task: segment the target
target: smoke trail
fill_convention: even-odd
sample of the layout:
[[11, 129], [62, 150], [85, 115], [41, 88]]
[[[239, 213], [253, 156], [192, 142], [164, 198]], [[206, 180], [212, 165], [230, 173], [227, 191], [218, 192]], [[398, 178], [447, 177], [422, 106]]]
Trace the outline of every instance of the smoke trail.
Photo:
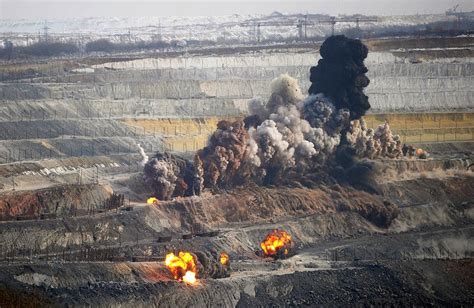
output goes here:
[[138, 144], [137, 145], [139, 149], [139, 153], [142, 158], [142, 159], [140, 163], [141, 166], [143, 166], [148, 162], [149, 158], [147, 154], [146, 154], [144, 150], [141, 146], [142, 145]]

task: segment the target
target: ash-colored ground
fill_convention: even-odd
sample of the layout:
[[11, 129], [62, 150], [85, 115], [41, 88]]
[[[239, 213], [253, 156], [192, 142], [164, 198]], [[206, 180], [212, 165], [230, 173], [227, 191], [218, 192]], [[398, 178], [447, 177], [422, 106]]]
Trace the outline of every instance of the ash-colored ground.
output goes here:
[[[191, 159], [194, 151], [203, 146], [219, 119], [233, 119], [246, 115], [246, 101], [254, 96], [269, 96], [269, 82], [281, 73], [288, 73], [298, 78], [303, 89], [308, 88], [308, 69], [318, 61], [317, 45], [233, 51], [199, 52], [182, 55], [134, 54], [120, 57], [115, 55], [1, 63], [0, 106], [0, 216], [0, 306], [43, 306], [48, 305], [165, 307], [186, 306], [345, 306], [352, 305], [435, 306], [473, 305], [473, 258], [474, 180], [472, 173], [473, 143], [472, 37], [367, 40], [371, 53], [367, 62], [371, 84], [367, 90], [373, 108], [367, 118], [367, 123], [378, 124], [388, 118], [405, 141], [425, 148], [431, 154], [427, 160], [404, 159], [380, 161], [387, 168], [372, 183], [378, 194], [371, 194], [346, 186], [334, 185], [315, 188], [246, 187], [150, 205], [144, 204], [152, 191], [142, 180], [138, 143], [150, 155], [159, 150], [171, 150]], [[193, 251], [226, 252], [231, 256], [231, 277], [218, 279], [202, 278], [196, 286], [187, 286], [173, 280], [163, 265], [164, 254], [173, 248]], [[295, 247], [288, 259], [276, 261], [258, 256], [259, 244], [274, 227], [284, 229], [294, 237]], [[125, 206], [109, 210], [103, 205], [113, 192], [125, 195]], [[387, 201], [397, 209], [398, 217], [386, 209]], [[380, 219], [391, 220], [390, 226], [381, 226]]]

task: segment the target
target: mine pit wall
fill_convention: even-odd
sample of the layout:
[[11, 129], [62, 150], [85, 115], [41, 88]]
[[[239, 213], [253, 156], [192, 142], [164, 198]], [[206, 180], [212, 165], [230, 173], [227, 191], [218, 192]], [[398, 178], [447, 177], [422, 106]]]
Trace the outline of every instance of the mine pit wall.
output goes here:
[[[314, 50], [303, 49], [295, 51], [216, 56], [181, 56], [173, 58], [151, 58], [118, 61], [89, 66], [86, 71], [72, 71], [78, 64], [65, 61], [58, 64], [62, 72], [49, 71], [47, 63], [39, 63], [37, 69], [44, 69], [46, 76], [0, 83], [0, 101], [4, 102], [0, 111], [0, 163], [10, 164], [17, 162], [86, 157], [123, 156], [119, 160], [130, 166], [129, 171], [138, 168], [134, 154], [138, 153], [137, 142], [149, 153], [166, 150], [180, 152], [192, 152], [204, 146], [218, 119], [233, 119], [247, 114], [247, 101], [254, 96], [269, 97], [271, 79], [285, 72], [298, 78], [303, 91], [309, 87], [309, 68], [317, 63], [319, 56]], [[472, 110], [474, 74], [474, 58], [447, 54], [436, 58], [378, 49], [374, 45], [366, 61], [371, 82], [367, 90], [372, 106], [371, 113], [365, 117], [372, 128], [388, 119], [394, 131], [402, 136], [402, 141], [408, 143], [422, 143], [473, 140]]]
[[49, 159], [60, 159], [70, 157], [80, 158], [86, 156], [100, 156], [127, 155], [132, 159], [134, 164], [136, 164], [135, 158], [139, 151], [137, 144], [138, 142], [147, 152], [162, 151], [167, 149], [163, 141], [162, 137], [144, 136], [139, 136], [135, 137], [113, 137], [109, 138], [99, 137], [90, 138], [84, 137], [29, 140], [2, 141], [0, 145], [0, 149], [3, 149], [0, 159], [0, 163], [8, 163], [25, 162]]
[[[75, 174], [81, 168], [89, 169], [92, 168], [99, 168], [100, 173], [104, 172], [104, 168], [108, 166], [113, 168], [122, 167], [132, 168], [135, 173], [141, 157], [136, 151], [119, 153], [111, 152], [100, 154], [96, 152], [92, 151], [87, 154], [87, 152], [80, 152], [80, 148], [75, 148], [72, 152], [68, 150], [67, 152], [60, 155], [50, 157], [41, 152], [38, 157], [33, 156], [34, 160], [29, 160], [30, 156], [27, 153], [27, 161], [21, 159], [16, 162], [0, 165], [0, 172], [6, 176], [19, 175], [28, 175], [30, 170], [34, 174], [47, 176], [50, 172], [54, 176], [62, 173], [53, 170], [62, 168], [66, 171], [75, 171]], [[33, 171], [20, 166], [30, 166], [34, 164]]]
[[[473, 221], [474, 215], [467, 216], [459, 203], [463, 200], [473, 200], [473, 181], [466, 178], [452, 178], [445, 181], [437, 179], [417, 179], [412, 181], [386, 184], [384, 197], [401, 205], [401, 212], [388, 229], [376, 227], [354, 211], [339, 211], [333, 207], [341, 202], [368, 203], [377, 202], [372, 198], [365, 198], [363, 194], [354, 195], [350, 190], [331, 188], [311, 190], [246, 189], [247, 198], [243, 200], [239, 191], [230, 194], [206, 197], [201, 200], [179, 200], [154, 206], [141, 207], [123, 214], [34, 222], [13, 222], [0, 225], [1, 258], [6, 258], [11, 264], [1, 266], [0, 280], [9, 281], [9, 285], [30, 286], [52, 294], [69, 293], [68, 300], [80, 289], [82, 298], [91, 285], [95, 293], [87, 297], [91, 304], [135, 303], [126, 290], [132, 290], [134, 294], [145, 294], [137, 302], [149, 304], [172, 305], [169, 292], [179, 295], [176, 299], [180, 304], [188, 300], [194, 303], [210, 303], [219, 289], [218, 299], [232, 306], [239, 297], [234, 297], [236, 290], [252, 293], [245, 286], [251, 283], [253, 289], [259, 284], [267, 288], [282, 274], [285, 280], [295, 276], [284, 271], [293, 267], [291, 262], [299, 262], [299, 256], [288, 264], [277, 262], [257, 262], [244, 266], [239, 262], [233, 263], [239, 274], [224, 280], [204, 279], [196, 288], [190, 289], [182, 285], [172, 283], [168, 274], [161, 264], [164, 253], [179, 240], [179, 247], [192, 251], [205, 249], [226, 250], [234, 261], [243, 258], [244, 263], [257, 259], [254, 251], [265, 234], [274, 228], [283, 228], [292, 234], [303, 259], [311, 245], [324, 244], [310, 254], [314, 259], [304, 271], [315, 269], [324, 276], [333, 273], [355, 273], [358, 278], [366, 271], [379, 278], [388, 275], [382, 271], [383, 263], [397, 260], [407, 267], [406, 258], [425, 260], [443, 258], [451, 260], [473, 256], [472, 247], [466, 246], [466, 240], [473, 235], [472, 229], [465, 229], [462, 225]], [[204, 232], [210, 227], [221, 229], [218, 237], [198, 237], [183, 241], [179, 235], [189, 232]], [[376, 260], [377, 264], [364, 269], [364, 263], [350, 263], [348, 268], [344, 261], [356, 261]], [[158, 243], [157, 238], [164, 235], [172, 235], [173, 242]], [[251, 275], [253, 265], [257, 271], [269, 271], [268, 275]], [[68, 263], [56, 262], [45, 266], [44, 260], [66, 260]], [[456, 228], [430, 233], [429, 228]], [[232, 210], [232, 203], [239, 203], [240, 212]], [[121, 262], [125, 260], [150, 260], [155, 262]], [[343, 266], [325, 271], [330, 264]], [[33, 264], [21, 265], [27, 260], [33, 260]], [[326, 264], [324, 260], [339, 262]], [[398, 249], [402, 242], [405, 249]], [[282, 268], [284, 273], [275, 273]], [[269, 219], [269, 213], [275, 214]], [[323, 246], [328, 239], [328, 246]], [[343, 240], [356, 241], [347, 243]]]
[[474, 141], [474, 113], [470, 112], [460, 112], [456, 113], [450, 112], [440, 112], [434, 113], [426, 112], [424, 113], [395, 113], [369, 114], [363, 117], [367, 123], [368, 127], [375, 128], [387, 121], [390, 125], [390, 127], [394, 133], [399, 134], [404, 142], [410, 143], [458, 141]]
[[[211, 249], [228, 251], [235, 258], [242, 256], [248, 259], [256, 259], [255, 251], [263, 237], [274, 228], [283, 228], [292, 234], [300, 249], [329, 240], [339, 240], [381, 234], [400, 234], [433, 228], [455, 228], [467, 226], [474, 220], [474, 203], [462, 204], [466, 200], [474, 200], [472, 178], [453, 177], [446, 179], [419, 179], [383, 184], [383, 197], [369, 194], [344, 187], [324, 187], [316, 189], [281, 189], [263, 188], [245, 189], [245, 194], [238, 190], [222, 195], [183, 199], [152, 206], [135, 207], [133, 211], [123, 213], [37, 221], [33, 222], [19, 221], [0, 224], [0, 259], [15, 257], [17, 261], [29, 256], [32, 251], [23, 251], [22, 247], [35, 247], [35, 254], [45, 259], [47, 252], [50, 257], [75, 261], [88, 260], [92, 261], [131, 260], [135, 257], [148, 258], [161, 258], [170, 246], [179, 242], [181, 248], [191, 250]], [[379, 227], [367, 212], [376, 211], [380, 217], [392, 214], [385, 212], [384, 198], [400, 207], [400, 212], [388, 227]], [[220, 230], [219, 236], [200, 236], [187, 240], [182, 239], [183, 234], [202, 234], [211, 230]], [[472, 249], [445, 245], [452, 255], [459, 253], [473, 254]], [[389, 250], [382, 258], [398, 259], [404, 256]], [[159, 242], [158, 238], [171, 235], [172, 241]], [[415, 234], [410, 243], [417, 247]], [[407, 253], [419, 254], [419, 250], [408, 250]], [[473, 234], [471, 230], [466, 230], [463, 235]], [[437, 241], [442, 242], [445, 238], [438, 236]], [[86, 247], [92, 247], [93, 251], [86, 252]], [[435, 250], [431, 257], [437, 257]]]
[[132, 127], [138, 127], [138, 131], [142, 131], [146, 134], [158, 134], [163, 136], [163, 142], [166, 150], [171, 151], [181, 152], [196, 151], [206, 146], [208, 138], [215, 130], [219, 121], [223, 120], [234, 121], [240, 118], [236, 117], [227, 117], [192, 118], [183, 118], [153, 119], [123, 119], [122, 122]]
[[[302, 89], [307, 89], [309, 85], [308, 76], [310, 66], [317, 64], [318, 56], [313, 52], [283, 54], [206, 57], [199, 56], [184, 58], [162, 59], [143, 59], [121, 62], [106, 63], [95, 67], [97, 72], [76, 76], [70, 73], [73, 82], [61, 84], [61, 77], [48, 83], [35, 82], [5, 83], [0, 85], [0, 99], [13, 101], [35, 99], [66, 99], [70, 98], [90, 100], [105, 99], [121, 100], [133, 98], [148, 99], [173, 99], [178, 100], [195, 98], [248, 99], [254, 96], [269, 97], [269, 82], [279, 74], [287, 72], [299, 79]], [[389, 52], [371, 52], [367, 60], [371, 82], [367, 90], [374, 110], [378, 112], [393, 111], [421, 111], [448, 110], [470, 108], [474, 93], [470, 86], [473, 82], [474, 74], [474, 65], [471, 58], [422, 60], [421, 63], [409, 63], [409, 57], [397, 57]], [[101, 71], [106, 66], [120, 71]], [[93, 78], [97, 76], [106, 76], [102, 82]]]
[[6, 163], [47, 159], [54, 158], [98, 156], [128, 153], [133, 154], [139, 153], [137, 144], [142, 145], [146, 152], [152, 153], [165, 150], [182, 152], [194, 151], [205, 146], [209, 135], [215, 130], [218, 120], [236, 120], [236, 117], [223, 116], [221, 117], [191, 118], [163, 118], [153, 119], [149, 118], [99, 119], [39, 120], [11, 122], [0, 122], [0, 136], [3, 140], [0, 144], [0, 163]]
[[[8, 288], [0, 289], [0, 295], [5, 295], [3, 303], [7, 307], [14, 303], [23, 306], [31, 304], [58, 306], [74, 306], [79, 303], [88, 306], [112, 307], [121, 306], [146, 307], [209, 307], [218, 303], [222, 307], [304, 306], [308, 305], [321, 306], [331, 303], [341, 307], [357, 303], [364, 306], [393, 305], [411, 306], [446, 305], [453, 304], [461, 306], [470, 306], [469, 287], [470, 279], [465, 279], [465, 268], [472, 269], [472, 261], [406, 261], [401, 264], [397, 262], [380, 262], [376, 264], [358, 264], [352, 267], [333, 266], [328, 270], [306, 269], [268, 274], [253, 275], [246, 273], [239, 277], [219, 280], [207, 279], [194, 286], [189, 286], [169, 281], [162, 268], [153, 263], [124, 263], [112, 264], [108, 263], [59, 265], [55, 266], [36, 265], [2, 266], [0, 278], [10, 282]], [[30, 293], [23, 292], [24, 287], [29, 289]], [[427, 282], [420, 286], [419, 279]], [[163, 276], [163, 282], [156, 281]], [[440, 279], [445, 283], [437, 283]], [[94, 273], [87, 276], [88, 272]]]
[[[162, 257], [169, 243], [156, 243], [158, 237], [170, 235], [188, 250], [210, 247], [231, 252], [231, 257], [255, 257], [254, 251], [265, 234], [276, 226], [288, 230], [303, 247], [330, 239], [346, 239], [365, 235], [388, 234], [380, 243], [381, 249], [369, 249], [375, 254], [367, 255], [367, 246], [348, 245], [327, 249], [337, 252], [337, 261], [360, 259], [453, 258], [473, 257], [472, 247], [464, 247], [474, 232], [460, 228], [474, 220], [473, 204], [462, 202], [474, 199], [472, 177], [440, 179], [436, 177], [382, 183], [383, 196], [401, 208], [400, 213], [388, 229], [378, 227], [354, 211], [337, 211], [335, 202], [352, 196], [343, 191], [338, 196], [327, 196], [322, 192], [312, 192], [305, 196], [306, 189], [294, 196], [280, 192], [250, 192], [248, 200], [241, 200], [242, 193], [231, 196], [203, 197], [202, 201], [187, 199], [152, 207], [137, 207], [128, 213], [41, 220], [33, 222], [17, 221], [0, 224], [0, 258], [27, 260], [32, 254], [31, 248], [45, 260], [63, 259], [71, 261], [92, 260], [101, 262], [87, 264], [87, 269], [80, 263], [66, 264], [64, 268], [32, 265], [25, 268], [8, 265], [9, 276], [0, 276], [0, 281], [14, 281], [25, 286], [42, 285], [41, 289], [70, 287], [70, 299], [81, 286], [80, 296], [84, 297], [90, 285], [104, 293], [91, 295], [90, 305], [143, 304], [144, 298], [132, 299], [127, 291], [142, 292], [148, 300], [165, 305], [189, 303], [205, 306], [217, 300], [231, 306], [263, 289], [278, 293], [285, 298], [290, 287], [282, 284], [279, 290], [266, 275], [257, 279], [248, 288], [249, 280], [205, 281], [206, 285], [191, 292], [177, 285], [167, 289], [155, 281], [166, 279], [157, 263], [110, 263], [101, 261], [134, 260], [134, 257]], [[135, 143], [140, 142], [147, 152], [154, 152], [157, 148], [178, 151], [193, 151], [203, 146], [219, 119], [233, 119], [244, 112], [250, 94], [268, 95], [269, 80], [286, 71], [300, 79], [306, 89], [309, 66], [316, 64], [315, 54], [298, 56], [254, 57], [219, 62], [213, 59], [169, 60], [157, 65], [145, 60], [118, 63], [115, 68], [128, 70], [106, 71], [98, 65], [95, 73], [62, 76], [43, 84], [26, 80], [19, 85], [0, 84], [0, 100], [4, 100], [7, 109], [0, 110], [0, 123], [13, 139], [0, 141], [0, 153], [9, 154], [8, 149], [34, 149], [30, 159], [47, 158], [50, 148], [57, 159], [1, 165], [0, 174], [7, 176], [57, 165], [72, 166], [119, 162], [126, 172], [131, 159], [125, 152], [137, 152]], [[365, 117], [370, 128], [388, 120], [393, 130], [402, 135], [403, 142], [473, 141], [472, 86], [474, 67], [471, 59], [459, 59], [460, 63], [437, 61], [412, 64], [389, 53], [371, 53], [368, 62], [372, 83], [368, 90], [374, 113]], [[61, 196], [49, 188], [47, 198], [60, 201], [61, 213], [68, 217], [75, 205], [84, 210], [109, 195], [108, 189], [92, 184], [87, 192], [78, 187], [79, 200]], [[18, 213], [30, 213], [29, 202], [50, 213], [57, 207], [54, 202], [44, 205], [35, 191], [0, 195], [4, 213], [7, 208], [5, 200], [20, 198], [24, 207], [12, 209]], [[422, 172], [446, 168], [444, 159], [387, 161], [397, 170]], [[434, 237], [429, 234], [415, 234], [416, 239], [395, 236], [406, 232], [433, 228], [455, 227]], [[223, 232], [216, 238], [180, 239], [183, 233], [202, 232], [220, 228]], [[152, 282], [139, 290], [129, 285], [129, 281]], [[452, 168], [463, 169], [467, 161], [451, 160]], [[94, 87], [72, 84], [77, 82], [104, 83]], [[406, 250], [396, 251], [399, 242], [409, 243]], [[156, 90], [149, 83], [138, 84], [147, 79], [158, 83]], [[42, 120], [54, 129], [40, 130]], [[356, 270], [355, 278], [366, 277], [362, 270]], [[240, 203], [241, 212], [232, 210], [232, 204]], [[353, 273], [347, 269], [330, 273]], [[108, 286], [100, 281], [120, 282]], [[53, 85], [48, 82], [64, 82], [66, 85]], [[19, 159], [31, 155], [20, 152]], [[288, 280], [293, 276], [281, 276], [280, 280]], [[362, 197], [354, 202], [369, 202]], [[342, 282], [355, 280], [344, 276]], [[134, 153], [133, 162], [141, 159]], [[180, 118], [156, 119], [163, 116]], [[173, 79], [182, 80], [171, 85]]]
[[[222, 119], [233, 120], [238, 118], [224, 116], [205, 118], [133, 119], [126, 118], [121, 120], [98, 119], [85, 121], [77, 120], [58, 120], [11, 122], [0, 122], [1, 132], [4, 140], [0, 143], [0, 162], [6, 163], [15, 161], [36, 160], [54, 158], [109, 155], [123, 153], [138, 153], [137, 142], [149, 153], [165, 150], [181, 152], [194, 151], [205, 146], [208, 138], [215, 129], [217, 122]], [[393, 131], [401, 136], [404, 143], [422, 143], [462, 141], [474, 141], [474, 113], [469, 112], [449, 113], [438, 113], [371, 114], [364, 116], [368, 126], [374, 128], [388, 120]], [[50, 126], [43, 126], [46, 122]]]
[[69, 217], [77, 215], [83, 215], [88, 212], [92, 212], [93, 209], [99, 210], [105, 201], [109, 198], [112, 193], [110, 188], [100, 185], [88, 184], [90, 185], [64, 185], [51, 188], [32, 191], [6, 192], [0, 195], [0, 220], [25, 219], [34, 219], [41, 218], [42, 215], [51, 215], [55, 217]]
[[[418, 159], [381, 159], [380, 161], [386, 166], [391, 167], [393, 171], [401, 177], [406, 173], [416, 174], [426, 176], [435, 176], [436, 174], [439, 176], [446, 176], [451, 175], [457, 172], [461, 173], [468, 172], [468, 167], [473, 163], [474, 159], [471, 155], [466, 157], [447, 159], [437, 158], [424, 160]], [[396, 180], [396, 178], [388, 177], [387, 181], [391, 181]], [[451, 174], [448, 174], [450, 170]]]
[[[375, 128], [387, 121], [395, 134], [399, 134], [404, 143], [422, 143], [443, 142], [474, 141], [474, 113], [470, 112], [446, 113], [437, 112], [433, 113], [426, 112], [424, 113], [397, 113], [369, 114], [363, 117], [367, 123], [368, 127]], [[214, 131], [218, 121], [223, 119], [232, 121], [239, 118], [233, 117], [221, 117], [217, 118], [187, 119], [186, 118], [176, 119], [124, 119], [123, 122], [134, 127], [139, 127], [138, 131], [161, 133], [165, 138], [166, 149], [179, 152], [194, 151], [205, 146], [208, 138]]]

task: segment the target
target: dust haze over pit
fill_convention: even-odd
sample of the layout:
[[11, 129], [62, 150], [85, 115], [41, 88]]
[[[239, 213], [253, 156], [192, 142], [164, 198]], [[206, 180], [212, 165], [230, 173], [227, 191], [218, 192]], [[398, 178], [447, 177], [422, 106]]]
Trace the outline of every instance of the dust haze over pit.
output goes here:
[[179, 16], [213, 16], [237, 14], [245, 15], [250, 14], [269, 14], [273, 12], [291, 13], [338, 14], [395, 15], [428, 14], [444, 13], [448, 9], [459, 3], [461, 10], [467, 11], [474, 10], [474, 2], [467, 0], [454, 1], [450, 0], [421, 0], [417, 1], [403, 0], [392, 1], [388, 0], [347, 0], [335, 1], [325, 0], [281, 1], [277, 0], [241, 1], [230, 0], [214, 1], [192, 1], [188, 0], [166, 1], [140, 1], [124, 0], [120, 1], [104, 0], [99, 1], [85, 0], [54, 0], [44, 1], [22, 0], [0, 0], [0, 19], [66, 19], [96, 17], [118, 17]]

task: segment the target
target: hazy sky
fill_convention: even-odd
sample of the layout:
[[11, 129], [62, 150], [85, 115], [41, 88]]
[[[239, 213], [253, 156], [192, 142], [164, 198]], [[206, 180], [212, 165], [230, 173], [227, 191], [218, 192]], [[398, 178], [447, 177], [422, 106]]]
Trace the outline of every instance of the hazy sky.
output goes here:
[[0, 19], [59, 19], [79, 17], [99, 17], [103, 16], [116, 17], [165, 16], [192, 16], [242, 14], [266, 14], [276, 11], [288, 13], [302, 13], [353, 14], [395, 15], [408, 14], [442, 13], [459, 2], [464, 11], [474, 10], [474, 0], [294, 0], [207, 0], [123, 0], [119, 1], [107, 0], [49, 0], [45, 1], [25, 0], [0, 0]]

